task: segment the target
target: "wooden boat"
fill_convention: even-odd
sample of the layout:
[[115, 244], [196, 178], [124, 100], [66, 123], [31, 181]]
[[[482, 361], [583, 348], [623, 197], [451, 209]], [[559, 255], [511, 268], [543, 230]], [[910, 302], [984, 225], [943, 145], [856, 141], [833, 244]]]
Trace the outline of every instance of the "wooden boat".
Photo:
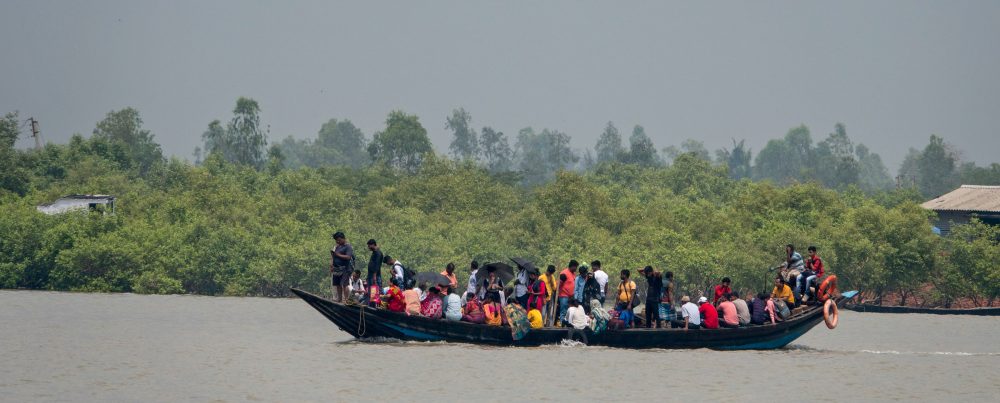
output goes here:
[[[337, 303], [311, 293], [293, 288], [293, 292], [335, 324], [342, 330], [357, 338], [390, 338], [409, 341], [441, 341], [503, 346], [535, 346], [560, 343], [568, 333], [565, 328], [532, 329], [522, 340], [513, 340], [509, 327], [499, 327], [419, 317], [356, 305]], [[731, 329], [727, 328], [690, 330], [678, 329], [648, 329], [608, 330], [599, 334], [588, 333], [589, 344], [625, 348], [665, 348], [669, 349], [692, 348], [708, 348], [724, 350], [757, 349], [774, 349], [784, 347], [824, 320], [821, 306], [808, 306], [795, 312], [784, 322]], [[840, 305], [857, 293], [847, 291], [835, 301]]]
[[886, 313], [912, 313], [927, 314], [950, 315], [998, 316], [1000, 316], [1000, 307], [985, 307], [962, 309], [940, 308], [909, 307], [907, 306], [888, 306], [868, 304], [848, 304], [843, 308], [859, 312]]

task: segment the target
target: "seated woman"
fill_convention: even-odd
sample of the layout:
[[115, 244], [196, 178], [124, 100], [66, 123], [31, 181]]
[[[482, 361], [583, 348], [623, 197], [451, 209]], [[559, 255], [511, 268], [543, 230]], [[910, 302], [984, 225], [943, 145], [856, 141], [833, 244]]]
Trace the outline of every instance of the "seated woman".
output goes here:
[[469, 291], [466, 295], [467, 300], [463, 312], [462, 321], [478, 324], [483, 324], [485, 321], [485, 316], [482, 305], [475, 293]]
[[486, 298], [486, 302], [483, 307], [485, 318], [485, 324], [493, 326], [501, 326], [503, 322], [503, 311], [500, 303], [494, 300], [494, 294], [487, 293]]
[[444, 309], [445, 307], [444, 317], [449, 320], [458, 321], [462, 319], [462, 304], [461, 297], [454, 292], [454, 287], [447, 287], [448, 293], [444, 300]]
[[440, 319], [443, 313], [442, 306], [442, 300], [438, 288], [434, 287], [430, 287], [424, 300], [420, 302], [420, 312], [422, 316], [434, 319]]
[[388, 310], [394, 312], [404, 312], [406, 307], [405, 298], [399, 288], [397, 279], [394, 276], [391, 280], [391, 284], [388, 290], [382, 298]]
[[420, 296], [419, 291], [411, 287], [402, 292], [405, 299], [406, 305], [405, 311], [408, 315], [419, 316], [421, 315], [420, 308]]

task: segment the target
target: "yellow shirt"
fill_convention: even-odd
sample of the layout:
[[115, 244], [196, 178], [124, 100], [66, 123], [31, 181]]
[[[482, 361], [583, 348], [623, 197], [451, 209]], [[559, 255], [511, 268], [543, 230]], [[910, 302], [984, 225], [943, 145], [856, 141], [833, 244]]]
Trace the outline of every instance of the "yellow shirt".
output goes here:
[[636, 285], [634, 281], [629, 280], [627, 283], [623, 283], [619, 285], [618, 290], [619, 294], [618, 298], [618, 302], [623, 303], [628, 303], [631, 299], [633, 302], [633, 306], [636, 304], [634, 300], [635, 296]]
[[527, 317], [529, 321], [531, 329], [535, 329], [542, 328], [543, 326], [542, 317], [540, 312], [536, 309], [531, 309], [528, 313]]
[[539, 279], [545, 284], [546, 288], [546, 296], [545, 301], [550, 301], [556, 288], [554, 275], [550, 275], [547, 273], [539, 275]]
[[789, 286], [785, 284], [782, 284], [780, 292], [777, 286], [773, 288], [771, 296], [776, 298], [783, 299], [790, 304], [794, 304], [795, 299], [793, 294]]

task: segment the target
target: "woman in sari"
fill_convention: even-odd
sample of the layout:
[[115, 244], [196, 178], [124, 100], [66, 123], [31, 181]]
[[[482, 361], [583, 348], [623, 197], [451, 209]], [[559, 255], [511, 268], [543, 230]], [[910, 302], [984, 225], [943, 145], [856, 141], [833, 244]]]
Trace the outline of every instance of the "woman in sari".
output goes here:
[[478, 324], [483, 324], [485, 321], [485, 317], [482, 305], [475, 293], [469, 291], [466, 295], [467, 300], [463, 312], [462, 321]]
[[492, 294], [487, 293], [485, 302], [483, 309], [485, 316], [485, 324], [492, 326], [501, 326], [503, 322], [503, 311], [500, 303], [495, 300]]
[[420, 304], [420, 312], [422, 316], [434, 319], [440, 319], [443, 311], [442, 306], [442, 300], [437, 287], [430, 287], [424, 300]]
[[606, 311], [597, 299], [593, 299], [590, 301], [591, 313], [593, 320], [591, 323], [591, 327], [594, 334], [598, 334], [606, 330], [611, 317], [608, 311]]
[[398, 285], [398, 280], [393, 277], [391, 281], [391, 284], [387, 292], [382, 300], [388, 310], [394, 312], [404, 312], [406, 307], [405, 297], [402, 294]]

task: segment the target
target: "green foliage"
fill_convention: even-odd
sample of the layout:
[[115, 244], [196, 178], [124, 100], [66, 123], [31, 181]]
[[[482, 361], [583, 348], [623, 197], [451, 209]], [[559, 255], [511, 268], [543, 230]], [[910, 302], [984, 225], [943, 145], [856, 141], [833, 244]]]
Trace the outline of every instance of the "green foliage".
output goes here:
[[479, 153], [479, 144], [475, 130], [471, 126], [471, 115], [462, 108], [453, 110], [452, 116], [446, 118], [446, 129], [452, 130], [454, 134], [454, 138], [449, 147], [451, 151], [452, 156], [458, 159], [470, 160], [475, 158]]
[[207, 155], [218, 154], [227, 161], [257, 168], [263, 168], [267, 160], [265, 156], [268, 140], [268, 134], [261, 126], [260, 114], [261, 110], [258, 102], [250, 98], [239, 97], [233, 111], [233, 117], [223, 130], [219, 120], [212, 121], [202, 136], [205, 145], [204, 150]]
[[162, 163], [164, 159], [160, 145], [155, 142], [152, 135], [149, 131], [142, 128], [142, 120], [138, 111], [133, 108], [129, 107], [121, 110], [109, 112], [104, 120], [97, 123], [93, 133], [95, 139], [105, 140], [111, 144], [122, 147], [129, 158], [120, 158], [118, 162], [127, 163], [126, 168], [133, 164], [140, 174], [147, 174], [154, 165]]
[[[330, 234], [341, 229], [355, 245], [361, 267], [367, 262], [364, 241], [375, 237], [384, 251], [419, 271], [437, 271], [453, 261], [466, 276], [469, 261], [503, 261], [521, 255], [541, 265], [565, 266], [569, 259], [601, 260], [609, 273], [651, 265], [675, 272], [679, 294], [697, 295], [723, 276], [730, 276], [739, 291], [770, 289], [770, 267], [782, 260], [784, 244], [817, 245], [830, 273], [840, 275], [842, 289], [859, 288], [880, 296], [897, 292], [904, 298], [929, 284], [944, 303], [967, 296], [987, 300], [998, 297], [998, 229], [978, 222], [953, 228], [951, 238], [933, 236], [919, 190], [911, 186], [893, 190], [845, 182], [813, 181], [821, 169], [801, 165], [787, 171], [789, 186], [747, 180], [751, 153], [739, 142], [714, 165], [697, 142], [685, 142], [669, 166], [663, 166], [641, 128], [634, 130], [630, 150], [587, 171], [567, 171], [580, 159], [569, 147], [569, 135], [552, 130], [522, 130], [517, 139], [517, 172], [509, 172], [512, 156], [503, 133], [482, 129], [482, 161], [448, 159], [434, 153], [417, 117], [394, 111], [367, 148], [379, 163], [365, 164], [331, 152], [363, 148], [365, 136], [347, 120], [330, 120], [304, 149], [282, 143], [268, 150], [265, 166], [240, 160], [229, 135], [260, 123], [254, 105], [243, 101], [244, 111], [225, 128], [216, 120], [205, 134], [207, 158], [198, 166], [175, 159], [153, 164], [140, 176], [136, 154], [117, 133], [142, 133], [137, 113], [123, 123], [102, 125], [101, 134], [31, 151], [8, 150], [8, 163], [21, 185], [0, 192], [0, 287], [90, 291], [285, 296], [291, 286], [327, 292]], [[864, 183], [866, 160], [879, 174], [884, 167], [862, 145], [852, 146], [842, 125], [830, 137], [813, 148], [805, 127], [796, 128], [768, 152], [790, 155], [852, 159], [860, 166], [858, 181]], [[115, 214], [73, 213], [47, 216], [34, 207], [69, 193], [109, 193], [119, 198]], [[963, 172], [988, 178], [994, 168], [963, 167]], [[615, 151], [613, 125], [608, 124], [606, 147]], [[770, 167], [782, 162], [758, 155], [758, 162]]]
[[599, 138], [594, 150], [596, 153], [596, 162], [601, 163], [618, 161], [624, 157], [625, 151], [622, 145], [622, 139], [618, 129], [614, 126], [613, 122], [609, 121], [605, 129]]
[[424, 155], [433, 151], [431, 144], [426, 131], [420, 123], [417, 115], [408, 115], [401, 111], [391, 111], [386, 120], [386, 129], [375, 134], [373, 140], [368, 147], [368, 151], [373, 161], [378, 161], [386, 165], [411, 172], [415, 172], [420, 165]]

